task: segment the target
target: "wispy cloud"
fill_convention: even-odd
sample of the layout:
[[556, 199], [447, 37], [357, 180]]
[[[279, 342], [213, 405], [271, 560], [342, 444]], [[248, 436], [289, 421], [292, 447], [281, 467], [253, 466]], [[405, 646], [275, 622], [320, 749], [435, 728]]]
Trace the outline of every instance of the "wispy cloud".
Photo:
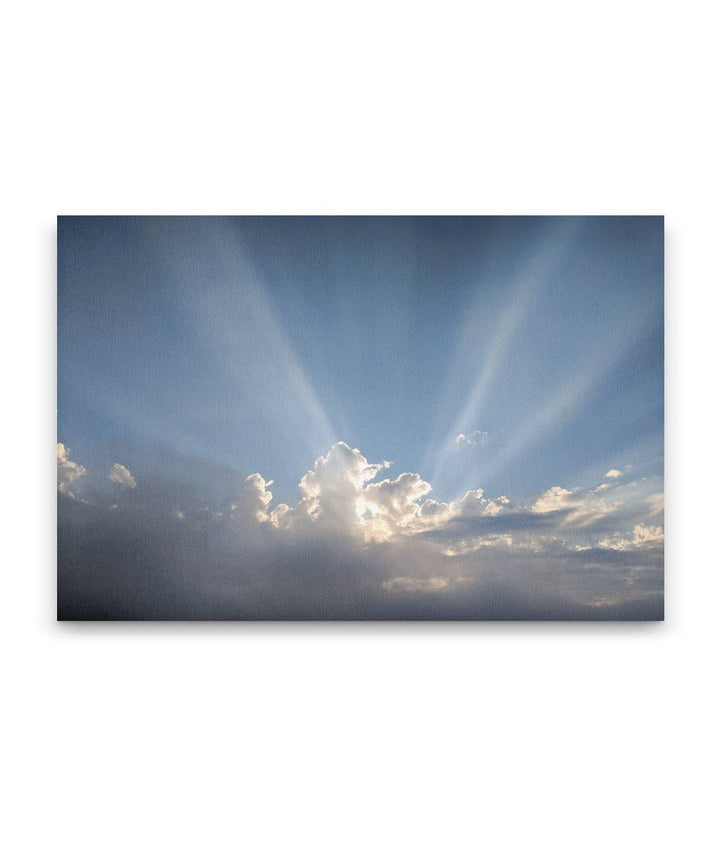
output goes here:
[[483, 444], [487, 442], [489, 437], [488, 432], [479, 430], [475, 430], [466, 434], [462, 433], [456, 436], [454, 442], [455, 446], [474, 446]]

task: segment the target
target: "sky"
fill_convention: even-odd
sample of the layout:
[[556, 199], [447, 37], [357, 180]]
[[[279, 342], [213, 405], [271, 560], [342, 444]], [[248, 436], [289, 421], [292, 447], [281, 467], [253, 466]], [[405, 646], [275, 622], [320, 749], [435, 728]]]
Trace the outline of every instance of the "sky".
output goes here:
[[658, 618], [662, 616], [663, 372], [663, 220], [658, 217], [61, 217], [58, 223], [58, 569], [61, 618]]

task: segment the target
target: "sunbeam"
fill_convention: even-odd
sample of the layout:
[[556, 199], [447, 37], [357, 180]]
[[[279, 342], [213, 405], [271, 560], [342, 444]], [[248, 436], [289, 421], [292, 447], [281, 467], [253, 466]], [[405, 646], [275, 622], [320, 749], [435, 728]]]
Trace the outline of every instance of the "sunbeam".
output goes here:
[[573, 421], [582, 405], [586, 403], [591, 392], [614, 368], [625, 361], [638, 343], [637, 330], [644, 330], [652, 317], [648, 314], [643, 317], [625, 317], [621, 326], [609, 331], [588, 348], [588, 358], [533, 412], [523, 420], [520, 428], [503, 443], [499, 451], [482, 471], [482, 479], [489, 479], [501, 470], [509, 461], [519, 458], [544, 439], [551, 428], [558, 429], [566, 426]]
[[274, 432], [304, 453], [316, 456], [328, 448], [337, 438], [330, 421], [292, 346], [284, 332], [268, 297], [266, 289], [234, 235], [228, 231], [215, 228], [204, 243], [202, 254], [194, 253], [192, 260], [183, 259], [177, 248], [165, 257], [173, 272], [174, 285], [183, 310], [217, 365], [230, 382], [219, 405], [224, 418], [237, 419], [250, 406], [262, 419], [267, 429]]
[[662, 222], [656, 218], [60, 218], [58, 262], [58, 610], [63, 618], [624, 618], [662, 617], [663, 526], [662, 441]]
[[535, 299], [547, 282], [570, 237], [571, 230], [577, 227], [570, 220], [554, 225], [552, 240], [544, 240], [523, 265], [521, 271], [507, 287], [510, 293], [505, 309], [492, 327], [492, 333], [486, 346], [483, 340], [488, 330], [488, 309], [483, 292], [479, 293], [459, 338], [449, 377], [456, 373], [460, 365], [477, 357], [481, 360], [475, 381], [450, 429], [447, 433], [440, 449], [426, 449], [425, 464], [432, 462], [432, 484], [442, 481], [449, 457], [453, 453], [456, 438], [465, 433], [481, 428], [483, 408], [497, 378], [503, 362], [522, 324], [526, 321]]

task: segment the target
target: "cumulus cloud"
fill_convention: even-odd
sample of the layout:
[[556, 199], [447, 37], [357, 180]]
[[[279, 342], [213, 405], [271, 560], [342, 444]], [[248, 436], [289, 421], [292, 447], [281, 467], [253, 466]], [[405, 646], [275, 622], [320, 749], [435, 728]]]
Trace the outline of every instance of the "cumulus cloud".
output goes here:
[[558, 486], [554, 486], [542, 494], [535, 502], [532, 507], [533, 512], [542, 514], [564, 508], [568, 507], [572, 501], [572, 491]]
[[[359, 450], [339, 441], [300, 478], [296, 504], [274, 503], [270, 480], [258, 473], [236, 478], [230, 497], [203, 491], [203, 498], [152, 491], [152, 484], [113, 496], [112, 513], [107, 498], [90, 504], [68, 503], [61, 508], [59, 573], [69, 601], [78, 595], [76, 577], [87, 583], [86, 567], [110, 567], [116, 554], [130, 565], [116, 577], [135, 594], [154, 590], [152, 609], [142, 601], [130, 610], [131, 594], [116, 594], [110, 583], [94, 593], [86, 614], [96, 612], [107, 598], [131, 616], [162, 617], [163, 604], [173, 600], [174, 617], [625, 617], [662, 612], [662, 530], [650, 516], [659, 505], [658, 480], [627, 484], [613, 480], [602, 487], [566, 488], [556, 485], [533, 497], [513, 502], [506, 496], [487, 497], [480, 487], [446, 502], [433, 497], [431, 484], [416, 472], [380, 478], [391, 463], [369, 461]], [[66, 447], [58, 444], [58, 483], [67, 485], [85, 473], [84, 467], [69, 460]], [[115, 463], [109, 479], [124, 487], [137, 488], [137, 481], [125, 466]]]
[[268, 521], [268, 509], [272, 499], [272, 493], [267, 489], [273, 484], [272, 480], [266, 481], [258, 472], [250, 475], [245, 479], [240, 497], [235, 501], [231, 503], [231, 516], [235, 519], [247, 520], [252, 519], [259, 522]]
[[119, 463], [114, 463], [112, 466], [108, 476], [108, 479], [124, 488], [136, 489], [137, 485], [137, 481], [127, 467]]
[[505, 496], [486, 500], [481, 489], [469, 491], [461, 498], [447, 503], [423, 499], [433, 488], [417, 473], [402, 473], [393, 479], [375, 480], [379, 473], [390, 466], [389, 462], [370, 463], [358, 449], [352, 449], [342, 441], [333, 445], [327, 455], [316, 460], [314, 469], [305, 474], [299, 484], [301, 500], [294, 508], [283, 503], [267, 514], [267, 505], [262, 508], [266, 519], [277, 529], [307, 532], [309, 527], [315, 530], [330, 530], [347, 537], [366, 542], [382, 542], [436, 530], [459, 518], [498, 515], [510, 502]]
[[658, 526], [649, 526], [642, 524], [635, 526], [633, 530], [633, 541], [636, 546], [656, 546], [664, 542], [664, 535], [662, 527]]
[[[606, 478], [617, 479], [621, 477], [625, 473], [621, 470], [615, 469], [610, 469], [605, 475]], [[624, 468], [626, 472], [630, 468], [628, 466]]]
[[634, 526], [632, 536], [630, 539], [622, 537], [620, 533], [616, 533], [599, 541], [598, 546], [604, 549], [609, 549], [619, 551], [625, 551], [635, 549], [655, 548], [661, 546], [664, 542], [664, 535], [662, 527], [658, 526], [648, 526], [644, 524], [639, 524]]
[[[486, 497], [482, 488], [466, 491], [461, 497], [445, 502], [429, 497], [433, 486], [418, 473], [404, 472], [393, 478], [377, 479], [390, 465], [389, 461], [371, 462], [357, 449], [338, 441], [303, 475], [298, 486], [300, 498], [295, 506], [283, 503], [273, 505], [272, 482], [257, 472], [246, 477], [228, 505], [214, 508], [198, 504], [194, 508], [166, 502], [166, 514], [177, 520], [191, 520], [195, 526], [206, 517], [226, 518], [254, 537], [262, 538], [262, 529], [285, 533], [287, 537], [310, 538], [322, 534], [357, 544], [385, 543], [421, 538], [437, 543], [445, 556], [456, 556], [496, 547], [543, 551], [586, 531], [585, 543], [570, 542], [569, 549], [580, 550], [592, 547], [632, 550], [638, 548], [640, 537], [632, 527], [645, 523], [639, 516], [643, 508], [653, 516], [662, 506], [662, 493], [638, 497], [636, 493], [644, 487], [638, 482], [622, 485], [614, 481], [583, 490], [552, 486], [527, 503], [513, 504], [507, 496]], [[85, 473], [84, 467], [69, 460], [66, 447], [58, 443], [59, 490], [70, 495], [66, 486]], [[137, 480], [124, 464], [114, 463], [108, 479], [124, 488], [137, 489]], [[628, 511], [625, 516], [626, 531], [617, 531], [623, 505], [635, 507], [636, 518]], [[600, 540], [591, 541], [600, 526]]]
[[350, 448], [346, 443], [340, 442], [333, 445], [326, 456], [317, 458], [313, 469], [304, 474], [299, 484], [301, 499], [296, 507], [280, 504], [271, 514], [269, 520], [275, 526], [282, 529], [302, 529], [313, 523], [319, 529], [346, 533], [351, 536], [357, 534], [362, 523], [361, 497], [366, 484], [374, 479], [380, 471], [391, 465], [386, 461], [375, 464], [369, 463], [359, 450]]
[[430, 533], [434, 535], [447, 530], [457, 531], [462, 525], [489, 518], [494, 518], [507, 511], [511, 501], [504, 496], [486, 500], [483, 489], [468, 490], [461, 498], [445, 503], [428, 498], [417, 510], [415, 516], [410, 522], [409, 531], [416, 533]]
[[84, 466], [69, 459], [70, 450], [62, 443], [57, 442], [57, 488], [59, 492], [68, 496], [74, 499], [74, 494], [70, 489], [70, 485], [86, 474], [86, 470]]
[[366, 539], [384, 540], [413, 527], [422, 512], [418, 501], [431, 490], [431, 485], [415, 473], [403, 473], [394, 480], [386, 479], [377, 483], [371, 483], [364, 487], [357, 505]]

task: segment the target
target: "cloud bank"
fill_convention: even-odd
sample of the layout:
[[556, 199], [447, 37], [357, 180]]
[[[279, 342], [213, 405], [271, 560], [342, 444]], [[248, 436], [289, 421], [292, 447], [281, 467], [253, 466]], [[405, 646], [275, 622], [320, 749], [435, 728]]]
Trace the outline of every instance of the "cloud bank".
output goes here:
[[234, 496], [208, 502], [190, 492], [179, 493], [166, 483], [157, 485], [150, 473], [137, 479], [124, 464], [113, 463], [108, 479], [122, 489], [110, 497], [98, 491], [81, 498], [68, 487], [87, 473], [83, 466], [70, 460], [64, 444], [58, 444], [58, 591], [60, 618], [277, 619], [650, 619], [663, 617], [663, 557], [662, 496], [657, 478], [627, 483], [607, 473], [612, 483], [582, 489], [553, 486], [533, 497], [511, 500], [507, 496], [487, 497], [480, 487], [446, 503], [430, 496], [433, 486], [416, 472], [382, 478], [391, 465], [389, 461], [371, 462], [357, 449], [338, 441], [300, 478], [297, 504], [273, 503], [272, 482], [256, 472], [241, 479]]

